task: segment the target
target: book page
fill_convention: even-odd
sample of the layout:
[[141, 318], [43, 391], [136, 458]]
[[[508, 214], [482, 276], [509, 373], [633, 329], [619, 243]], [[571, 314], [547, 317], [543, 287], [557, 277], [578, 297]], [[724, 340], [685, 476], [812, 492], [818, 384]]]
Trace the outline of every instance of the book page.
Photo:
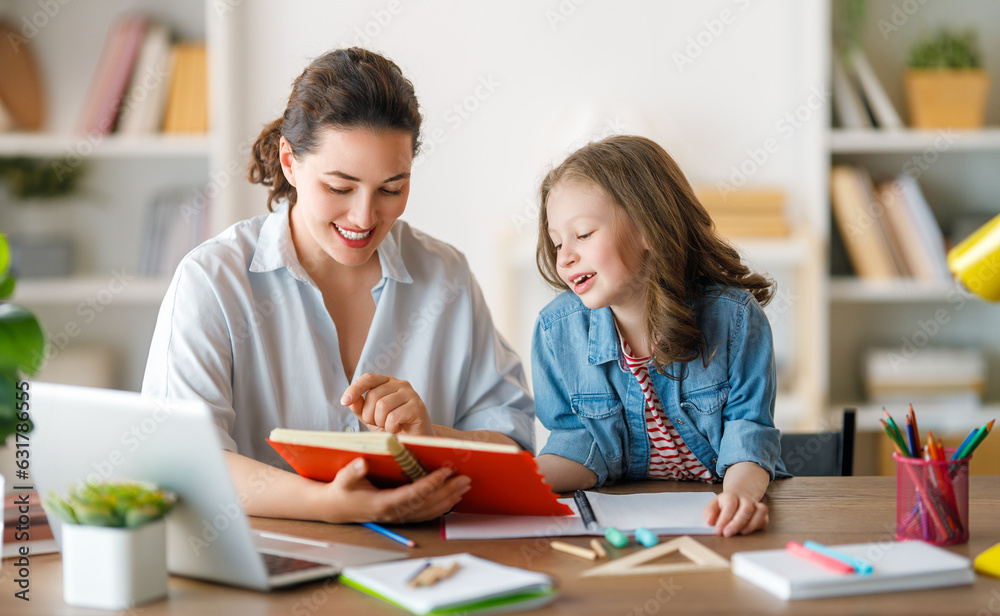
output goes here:
[[714, 528], [705, 523], [702, 517], [703, 508], [716, 496], [711, 492], [693, 492], [615, 495], [587, 492], [588, 497], [601, 528], [586, 529], [572, 498], [560, 498], [559, 502], [567, 505], [574, 511], [572, 516], [530, 516], [449, 514], [445, 516], [443, 534], [446, 540], [530, 537], [546, 537], [602, 535], [606, 527], [612, 526], [627, 534], [633, 534], [636, 528], [644, 527], [658, 534], [710, 535]]
[[392, 434], [381, 432], [350, 433], [274, 428], [270, 435], [269, 439], [276, 442], [299, 445], [331, 448], [357, 452], [392, 455], [395, 438]]
[[514, 445], [434, 436], [424, 436], [399, 434], [398, 439], [403, 445], [414, 444], [435, 447], [504, 453], [518, 453], [523, 450]]
[[577, 535], [598, 535], [604, 532], [597, 529], [591, 531], [587, 530], [572, 498], [563, 498], [558, 501], [568, 506], [574, 511], [572, 516], [534, 516], [463, 514], [452, 513], [444, 517], [443, 535], [446, 540], [514, 538], [521, 537], [553, 537]]
[[644, 527], [655, 532], [659, 530], [662, 534], [711, 534], [713, 528], [706, 524], [702, 515], [703, 510], [716, 495], [712, 492], [683, 492], [632, 494], [624, 495], [587, 492], [587, 496], [593, 509], [598, 523], [605, 527], [615, 527], [623, 531], [633, 531], [637, 528]]

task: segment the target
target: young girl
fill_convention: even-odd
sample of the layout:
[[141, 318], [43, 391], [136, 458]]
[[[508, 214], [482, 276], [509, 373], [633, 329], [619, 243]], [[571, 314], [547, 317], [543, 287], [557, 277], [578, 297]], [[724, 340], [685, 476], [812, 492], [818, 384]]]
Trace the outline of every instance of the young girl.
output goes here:
[[552, 433], [538, 459], [539, 468], [558, 492], [587, 488], [620, 480], [663, 479], [710, 482], [723, 480], [723, 490], [703, 512], [717, 534], [749, 533], [768, 525], [767, 506], [760, 502], [771, 478], [785, 475], [779, 456], [779, 431], [774, 427], [775, 375], [771, 329], [761, 306], [770, 300], [773, 282], [743, 266], [738, 252], [716, 234], [710, 218], [673, 159], [652, 140], [634, 136], [615, 136], [584, 146], [546, 176], [542, 184], [537, 264], [547, 283], [565, 291], [541, 311], [532, 341], [533, 382], [537, 416]]
[[342, 431], [380, 430], [491, 441], [532, 448], [533, 407], [518, 357], [496, 332], [481, 292], [461, 252], [400, 222], [408, 200], [413, 155], [418, 151], [421, 119], [413, 86], [390, 59], [364, 49], [330, 51], [313, 61], [294, 82], [284, 115], [265, 127], [253, 146], [249, 180], [269, 187], [268, 214], [238, 223], [189, 253], [178, 267], [160, 310], [142, 386], [145, 396], [203, 399], [214, 412], [220, 440], [244, 506], [250, 515], [342, 522], [428, 520], [450, 511], [471, 483], [443, 468], [412, 484], [379, 491], [365, 479], [366, 463], [360, 458], [341, 470], [331, 483], [313, 481], [276, 467], [289, 468], [264, 440], [274, 427]]

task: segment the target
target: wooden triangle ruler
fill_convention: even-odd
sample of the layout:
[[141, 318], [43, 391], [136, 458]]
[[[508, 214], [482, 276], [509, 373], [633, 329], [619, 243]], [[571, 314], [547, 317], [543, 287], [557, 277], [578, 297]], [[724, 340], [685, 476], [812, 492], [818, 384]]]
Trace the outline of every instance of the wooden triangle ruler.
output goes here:
[[[666, 574], [726, 570], [730, 568], [729, 560], [688, 536], [683, 536], [654, 547], [648, 548], [582, 572], [581, 577], [650, 574]], [[689, 559], [690, 563], [652, 564], [644, 564], [677, 551]]]

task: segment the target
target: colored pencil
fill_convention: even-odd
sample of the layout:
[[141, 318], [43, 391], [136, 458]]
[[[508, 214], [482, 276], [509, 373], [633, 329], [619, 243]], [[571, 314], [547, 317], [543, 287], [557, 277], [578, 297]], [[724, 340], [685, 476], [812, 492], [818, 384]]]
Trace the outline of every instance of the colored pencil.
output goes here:
[[901, 447], [902, 443], [898, 439], [895, 433], [891, 429], [885, 420], [879, 419], [880, 424], [893, 444], [896, 451], [900, 456], [907, 456], [908, 458], [908, 453], [904, 454], [903, 450]]
[[908, 457], [912, 457], [908, 447], [905, 442], [905, 440], [898, 426], [887, 410], [883, 406], [883, 412], [887, 422], [895, 435], [904, 456]]
[[960, 454], [975, 438], [979, 432], [979, 428], [973, 428], [967, 436], [956, 449], [953, 454], [952, 458], [953, 460], [960, 459]]
[[416, 543], [411, 539], [405, 537], [374, 523], [362, 523], [363, 526], [370, 529], [408, 547], [416, 547]]
[[919, 448], [918, 448], [914, 425], [909, 414], [905, 418], [905, 424], [910, 451], [913, 457], [919, 457]]
[[912, 452], [915, 458], [920, 456], [921, 445], [919, 437], [919, 431], [916, 418], [914, 409], [912, 404], [909, 404], [909, 413], [914, 432], [915, 437], [916, 441], [916, 449]]
[[961, 459], [970, 456], [974, 451], [988, 435], [994, 424], [995, 420], [992, 420], [981, 427], [971, 443], [967, 445], [965, 450], [959, 453], [961, 454], [958, 459]]

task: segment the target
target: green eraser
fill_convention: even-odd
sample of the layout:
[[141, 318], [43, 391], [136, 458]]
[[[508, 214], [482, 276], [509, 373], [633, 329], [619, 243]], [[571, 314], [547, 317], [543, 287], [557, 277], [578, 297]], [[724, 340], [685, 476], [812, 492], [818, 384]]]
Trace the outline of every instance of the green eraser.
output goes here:
[[616, 528], [611, 527], [605, 530], [605, 538], [614, 546], [620, 548], [628, 544], [628, 537]]
[[636, 529], [635, 533], [635, 537], [637, 541], [647, 548], [657, 545], [659, 541], [657, 536], [647, 529], [642, 527]]

